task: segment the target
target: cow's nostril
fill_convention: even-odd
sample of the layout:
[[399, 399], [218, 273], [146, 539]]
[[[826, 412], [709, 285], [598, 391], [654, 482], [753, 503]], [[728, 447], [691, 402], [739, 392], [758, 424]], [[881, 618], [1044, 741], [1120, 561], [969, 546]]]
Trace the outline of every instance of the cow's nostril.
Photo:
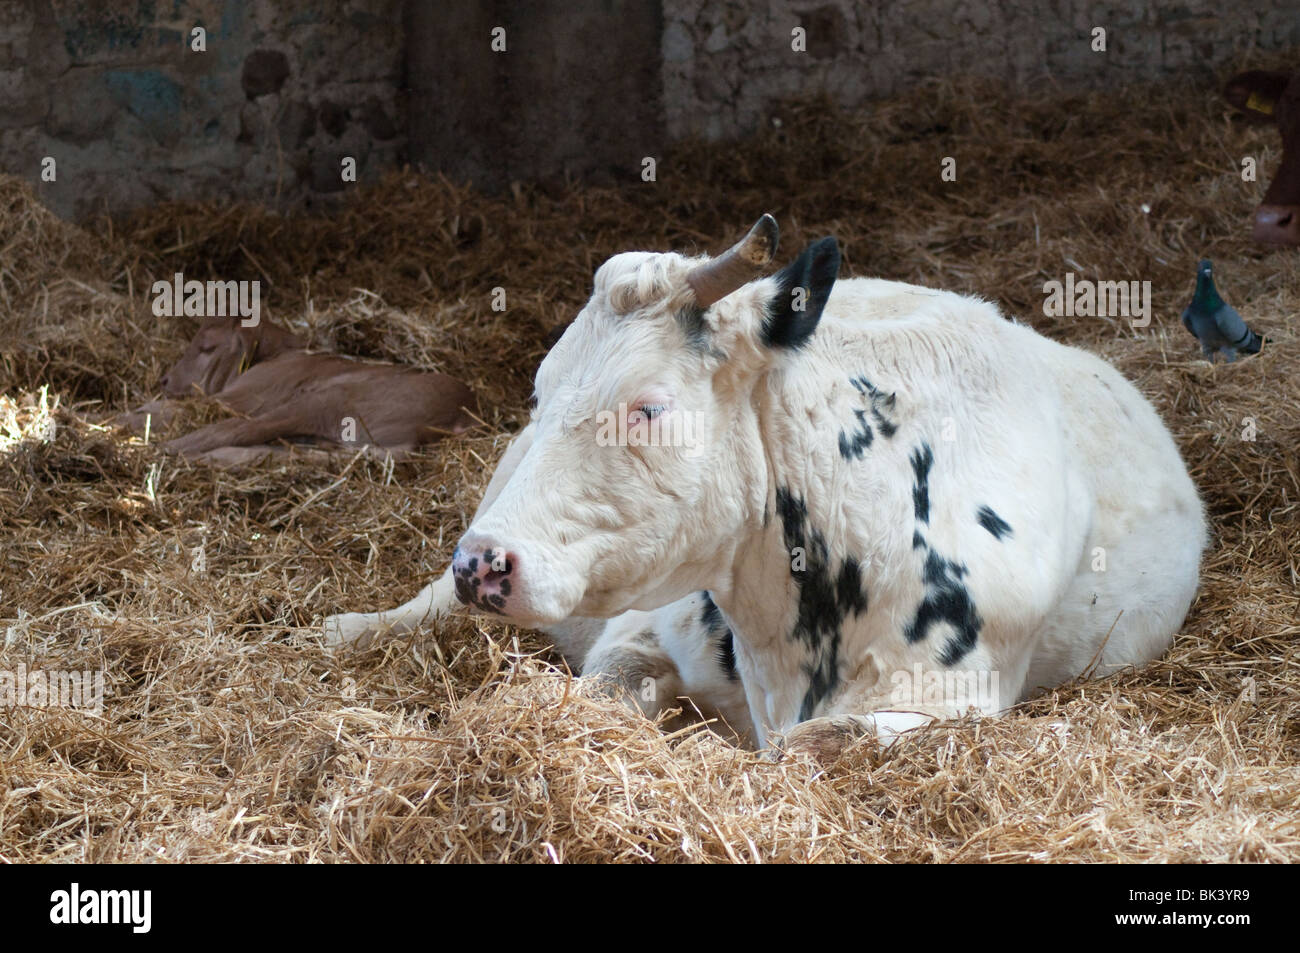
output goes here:
[[509, 575], [513, 568], [513, 562], [511, 554], [499, 547], [485, 551], [484, 558], [490, 575]]

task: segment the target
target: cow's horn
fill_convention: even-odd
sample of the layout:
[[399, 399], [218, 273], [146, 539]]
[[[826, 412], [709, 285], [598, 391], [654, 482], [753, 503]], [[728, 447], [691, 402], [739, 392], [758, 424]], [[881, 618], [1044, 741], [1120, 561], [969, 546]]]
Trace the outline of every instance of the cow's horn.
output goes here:
[[701, 308], [707, 308], [754, 278], [773, 258], [779, 242], [779, 227], [771, 214], [764, 214], [743, 239], [723, 254], [693, 268], [687, 275], [687, 281], [695, 294], [696, 302]]

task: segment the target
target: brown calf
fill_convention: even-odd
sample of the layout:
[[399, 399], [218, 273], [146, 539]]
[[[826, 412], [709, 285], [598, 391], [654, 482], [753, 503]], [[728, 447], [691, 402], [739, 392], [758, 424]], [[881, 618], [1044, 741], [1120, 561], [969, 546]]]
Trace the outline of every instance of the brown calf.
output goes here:
[[1249, 71], [1234, 76], [1225, 86], [1225, 96], [1231, 104], [1253, 119], [1277, 124], [1282, 136], [1282, 157], [1280, 165], [1255, 214], [1252, 236], [1256, 241], [1300, 246], [1300, 73], [1257, 71]]
[[225, 462], [249, 459], [255, 451], [235, 452], [231, 448], [252, 448], [265, 452], [270, 442], [282, 439], [318, 441], [340, 446], [371, 447], [398, 454], [472, 427], [477, 404], [469, 388], [448, 375], [389, 364], [369, 363], [329, 354], [309, 353], [299, 336], [264, 322], [253, 328], [242, 327], [239, 318], [206, 319], [178, 362], [162, 377], [163, 392], [172, 397], [201, 393], [211, 396], [239, 416], [214, 423], [165, 444], [163, 449]]

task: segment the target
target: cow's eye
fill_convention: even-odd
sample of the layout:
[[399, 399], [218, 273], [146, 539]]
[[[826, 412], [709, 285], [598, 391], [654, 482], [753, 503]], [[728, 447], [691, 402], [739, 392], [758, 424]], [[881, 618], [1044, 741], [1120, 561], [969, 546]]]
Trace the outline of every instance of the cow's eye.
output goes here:
[[643, 404], [637, 408], [645, 417], [648, 421], [668, 411], [667, 405], [651, 404]]
[[216, 348], [215, 343], [210, 345], [204, 345], [200, 347], [200, 353], [207, 354], [213, 352]]

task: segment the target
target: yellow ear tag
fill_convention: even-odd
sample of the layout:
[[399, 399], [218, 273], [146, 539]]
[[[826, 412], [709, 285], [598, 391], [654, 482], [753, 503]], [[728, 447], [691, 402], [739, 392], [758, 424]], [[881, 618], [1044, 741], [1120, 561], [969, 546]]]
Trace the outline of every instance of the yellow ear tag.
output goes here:
[[1252, 92], [1248, 98], [1246, 103], [1246, 107], [1251, 110], [1270, 115], [1274, 112], [1274, 101], [1260, 96], [1258, 92]]
[[251, 365], [257, 349], [258, 342], [254, 341], [252, 348], [247, 351], [241, 356], [241, 360], [238, 369], [237, 376], [246, 372]]

